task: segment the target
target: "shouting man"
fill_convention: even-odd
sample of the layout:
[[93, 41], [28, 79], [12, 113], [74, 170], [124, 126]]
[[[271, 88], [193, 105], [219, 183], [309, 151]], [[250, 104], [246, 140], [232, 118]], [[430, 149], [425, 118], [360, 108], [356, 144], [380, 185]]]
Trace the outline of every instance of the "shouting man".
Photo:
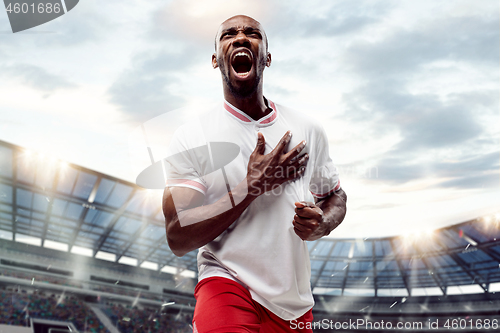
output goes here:
[[[181, 256], [199, 248], [198, 257], [199, 281], [195, 290], [196, 304], [193, 323], [194, 332], [311, 332], [307, 324], [312, 321], [312, 307], [314, 303], [310, 285], [310, 264], [306, 241], [313, 241], [327, 235], [341, 223], [346, 213], [346, 195], [340, 187], [337, 171], [330, 158], [326, 134], [322, 127], [308, 116], [274, 103], [263, 95], [263, 71], [272, 64], [266, 35], [260, 23], [247, 16], [235, 16], [222, 23], [216, 35], [212, 66], [220, 69], [223, 80], [224, 104], [176, 130], [170, 146], [170, 152], [175, 158], [167, 159], [167, 186], [164, 193], [163, 204], [168, 244], [176, 255]], [[314, 203], [305, 201], [307, 190], [316, 198]]]

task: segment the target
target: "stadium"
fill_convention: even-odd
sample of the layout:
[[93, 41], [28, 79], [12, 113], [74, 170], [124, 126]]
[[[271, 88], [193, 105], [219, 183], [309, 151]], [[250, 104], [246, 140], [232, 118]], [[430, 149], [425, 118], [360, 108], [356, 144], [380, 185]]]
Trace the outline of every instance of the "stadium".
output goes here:
[[[316, 156], [330, 157], [340, 174], [341, 187], [348, 196], [346, 219], [330, 235], [313, 242], [299, 242], [289, 225], [292, 247], [280, 246], [279, 229], [255, 228], [231, 244], [245, 245], [245, 252], [230, 246], [221, 249], [242, 258], [259, 278], [241, 279], [251, 283], [273, 279], [271, 291], [286, 299], [283, 309], [290, 310], [298, 299], [287, 297], [296, 291], [307, 293], [307, 305], [286, 318], [295, 317], [311, 305], [308, 280], [315, 300], [311, 330], [315, 332], [500, 332], [500, 232], [500, 146], [499, 115], [500, 1], [275, 0], [162, 0], [154, 1], [4, 0], [5, 10], [0, 19], [0, 333], [133, 332], [194, 332], [192, 321], [196, 302], [193, 293], [198, 280], [197, 250], [177, 258], [168, 247], [161, 205], [165, 157], [177, 130], [213, 105], [233, 102], [224, 69], [238, 68], [240, 78], [255, 79], [259, 96], [278, 105], [277, 117], [261, 118], [263, 124], [281, 117], [280, 106], [291, 108], [314, 120], [327, 136], [328, 149]], [[255, 67], [240, 59], [220, 67], [217, 52], [224, 45], [222, 23], [240, 13], [258, 20], [265, 36], [266, 61]], [[211, 166], [221, 177], [232, 176], [214, 155], [209, 143], [223, 140], [205, 140]], [[287, 284], [294, 273], [281, 273], [288, 256], [302, 274], [297, 288]], [[291, 129], [297, 144], [301, 139], [294, 127], [310, 122], [287, 121], [287, 129], [271, 131], [278, 138]], [[286, 228], [288, 210], [260, 210], [252, 206], [259, 213], [273, 212]], [[223, 136], [225, 129], [203, 121], [200, 126]], [[258, 108], [239, 107], [241, 116], [256, 116]], [[194, 249], [183, 238], [179, 254]], [[300, 200], [314, 201], [304, 185]], [[274, 263], [266, 266], [254, 258], [256, 253]], [[273, 147], [268, 127], [264, 132], [268, 149]], [[307, 147], [313, 147], [321, 141], [307, 138]], [[250, 72], [266, 67], [258, 79]], [[269, 219], [259, 217], [250, 222], [267, 223]], [[301, 259], [286, 252], [300, 250]], [[196, 137], [202, 130], [193, 130], [186, 135]], [[219, 151], [231, 157], [229, 146]], [[202, 310], [211, 325], [213, 316]], [[243, 175], [249, 165], [239, 164]], [[247, 134], [257, 135], [258, 125]], [[248, 136], [248, 149], [255, 147]]]
[[[170, 251], [166, 241], [159, 194], [122, 180], [0, 141], [0, 332], [12, 333], [45, 332], [192, 332], [191, 322], [195, 303], [193, 292], [197, 279], [196, 251], [179, 258]], [[380, 238], [348, 239], [324, 238], [308, 244], [311, 261], [311, 284], [315, 300], [313, 330], [317, 332], [449, 331], [474, 332], [481, 330], [497, 330], [500, 316], [500, 218], [498, 214], [465, 221], [427, 233]]]

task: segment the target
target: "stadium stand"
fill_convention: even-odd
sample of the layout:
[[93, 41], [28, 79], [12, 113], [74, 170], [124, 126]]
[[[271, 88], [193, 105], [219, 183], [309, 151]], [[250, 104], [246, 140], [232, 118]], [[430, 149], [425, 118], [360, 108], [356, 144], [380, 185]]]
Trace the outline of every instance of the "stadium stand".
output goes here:
[[1, 299], [0, 301], [1, 315], [0, 323], [21, 326], [29, 326], [28, 320], [34, 318], [48, 319], [58, 321], [69, 321], [73, 323], [77, 329], [83, 332], [104, 333], [110, 333], [99, 321], [93, 312], [80, 300], [74, 297], [69, 297], [62, 294], [58, 297], [52, 293], [50, 296], [37, 292], [29, 293], [24, 290], [20, 290], [20, 292], [6, 291], [0, 292]]
[[[49, 312], [59, 319], [77, 321], [68, 308], [53, 308], [55, 300], [46, 295], [66, 295], [70, 298], [64, 307], [98, 306], [122, 332], [135, 332], [145, 328], [158, 331], [167, 330], [182, 332], [187, 331], [195, 302], [192, 296], [197, 277], [196, 250], [179, 259], [170, 251], [166, 243], [159, 195], [122, 180], [78, 166], [51, 159], [16, 146], [0, 141], [0, 281], [3, 324], [28, 326], [26, 312], [19, 306], [31, 298], [48, 311], [30, 310], [30, 315], [45, 316]], [[500, 215], [491, 214], [426, 233], [371, 239], [340, 239], [324, 238], [308, 244], [311, 260], [311, 284], [316, 302], [314, 313], [316, 322], [343, 323], [347, 320], [400, 323], [412, 322], [435, 323], [446, 331], [446, 322], [467, 325], [461, 332], [472, 332], [489, 320], [491, 328], [499, 320], [500, 262]], [[328, 332], [328, 328], [318, 326], [316, 332]], [[96, 319], [92, 319], [95, 331], [100, 327]], [[17, 303], [8, 303], [6, 299], [19, 299]], [[341, 331], [354, 331], [351, 325]], [[168, 303], [168, 313], [161, 310]]]
[[156, 309], [139, 309], [135, 307], [119, 305], [115, 304], [105, 308], [104, 312], [110, 317], [112, 321], [117, 323], [118, 329], [123, 333], [150, 332], [181, 333], [189, 333], [193, 331], [192, 327], [189, 325], [192, 321], [192, 315], [179, 313], [175, 315]]

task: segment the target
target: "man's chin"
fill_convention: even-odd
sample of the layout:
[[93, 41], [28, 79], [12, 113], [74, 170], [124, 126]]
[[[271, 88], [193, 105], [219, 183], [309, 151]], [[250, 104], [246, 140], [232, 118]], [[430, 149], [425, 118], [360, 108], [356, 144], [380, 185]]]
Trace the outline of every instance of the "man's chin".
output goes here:
[[250, 97], [256, 93], [258, 86], [260, 82], [260, 77], [258, 76], [253, 80], [232, 80], [225, 76], [224, 77], [226, 82], [232, 95], [239, 98], [246, 98]]

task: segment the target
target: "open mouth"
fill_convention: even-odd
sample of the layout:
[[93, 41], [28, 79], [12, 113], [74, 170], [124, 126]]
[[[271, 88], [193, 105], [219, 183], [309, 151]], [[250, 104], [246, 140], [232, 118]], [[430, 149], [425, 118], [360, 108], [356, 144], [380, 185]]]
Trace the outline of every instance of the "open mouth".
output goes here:
[[241, 77], [246, 77], [250, 72], [252, 68], [252, 60], [250, 55], [246, 52], [242, 51], [238, 52], [233, 56], [231, 64], [236, 74]]

